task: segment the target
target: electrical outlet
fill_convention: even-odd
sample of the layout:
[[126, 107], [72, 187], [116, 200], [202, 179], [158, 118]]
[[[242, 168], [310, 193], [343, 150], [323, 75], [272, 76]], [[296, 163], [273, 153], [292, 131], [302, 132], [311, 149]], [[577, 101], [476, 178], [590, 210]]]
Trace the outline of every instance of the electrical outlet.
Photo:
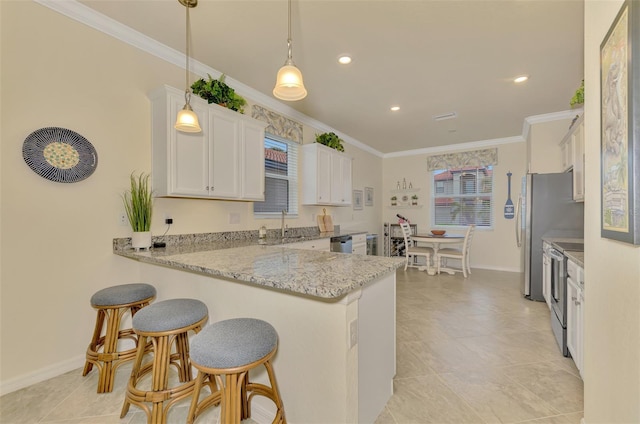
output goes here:
[[352, 348], [357, 345], [358, 339], [358, 322], [357, 318], [351, 321], [349, 325], [349, 348]]
[[173, 224], [173, 219], [171, 218], [165, 218], [165, 224], [169, 225]]
[[127, 217], [126, 212], [122, 211], [121, 211], [118, 216], [118, 221], [121, 226], [128, 226], [129, 224], [128, 218]]

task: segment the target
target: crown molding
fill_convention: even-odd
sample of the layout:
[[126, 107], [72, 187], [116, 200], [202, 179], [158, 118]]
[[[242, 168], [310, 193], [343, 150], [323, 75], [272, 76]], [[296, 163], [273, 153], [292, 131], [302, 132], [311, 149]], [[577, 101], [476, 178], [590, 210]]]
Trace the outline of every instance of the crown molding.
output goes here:
[[498, 145], [524, 142], [526, 140], [521, 136], [515, 136], [503, 138], [486, 140], [463, 143], [452, 145], [441, 146], [403, 151], [390, 153], [384, 155], [383, 158], [387, 158], [411, 156], [428, 154], [443, 153], [447, 153], [457, 151], [473, 150], [486, 147], [492, 147]]
[[527, 139], [529, 134], [531, 125], [536, 124], [566, 119], [573, 119], [577, 113], [577, 115], [581, 115], [585, 111], [581, 108], [576, 108], [576, 109], [531, 116], [524, 119], [522, 136], [525, 141]]

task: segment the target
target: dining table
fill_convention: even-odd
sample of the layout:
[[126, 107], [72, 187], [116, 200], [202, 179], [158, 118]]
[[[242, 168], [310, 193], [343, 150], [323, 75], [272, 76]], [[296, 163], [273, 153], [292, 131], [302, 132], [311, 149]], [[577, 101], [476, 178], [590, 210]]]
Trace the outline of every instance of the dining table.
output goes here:
[[[425, 243], [430, 245], [434, 250], [433, 264], [436, 264], [439, 259], [438, 254], [441, 245], [454, 244], [459, 244], [464, 243], [465, 235], [461, 234], [450, 234], [436, 235], [432, 233], [418, 233], [411, 236], [411, 240], [415, 243]], [[428, 263], [426, 270], [429, 275], [435, 275], [435, 269]], [[453, 272], [448, 272], [449, 274], [453, 274]]]

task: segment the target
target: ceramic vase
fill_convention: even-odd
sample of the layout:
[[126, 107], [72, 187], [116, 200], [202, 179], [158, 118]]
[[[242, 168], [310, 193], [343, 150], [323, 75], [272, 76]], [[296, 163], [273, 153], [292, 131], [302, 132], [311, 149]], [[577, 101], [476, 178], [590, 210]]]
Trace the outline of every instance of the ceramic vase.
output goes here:
[[152, 239], [150, 230], [145, 232], [133, 232], [131, 240], [131, 244], [133, 249], [137, 251], [141, 249], [147, 249], [151, 247], [152, 243]]

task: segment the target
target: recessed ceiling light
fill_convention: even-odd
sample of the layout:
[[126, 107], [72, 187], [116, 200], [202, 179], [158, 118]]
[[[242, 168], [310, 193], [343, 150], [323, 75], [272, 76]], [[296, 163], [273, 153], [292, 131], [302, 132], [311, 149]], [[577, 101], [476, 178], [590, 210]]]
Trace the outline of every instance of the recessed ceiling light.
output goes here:
[[517, 77], [514, 80], [515, 83], [521, 83], [527, 81], [529, 77], [525, 75]]
[[400, 107], [398, 106], [393, 106], [389, 109], [392, 111], [396, 111], [400, 110]]
[[345, 55], [341, 55], [338, 57], [338, 61], [339, 63], [344, 65], [349, 64], [352, 62], [352, 58], [348, 55], [344, 54]]

